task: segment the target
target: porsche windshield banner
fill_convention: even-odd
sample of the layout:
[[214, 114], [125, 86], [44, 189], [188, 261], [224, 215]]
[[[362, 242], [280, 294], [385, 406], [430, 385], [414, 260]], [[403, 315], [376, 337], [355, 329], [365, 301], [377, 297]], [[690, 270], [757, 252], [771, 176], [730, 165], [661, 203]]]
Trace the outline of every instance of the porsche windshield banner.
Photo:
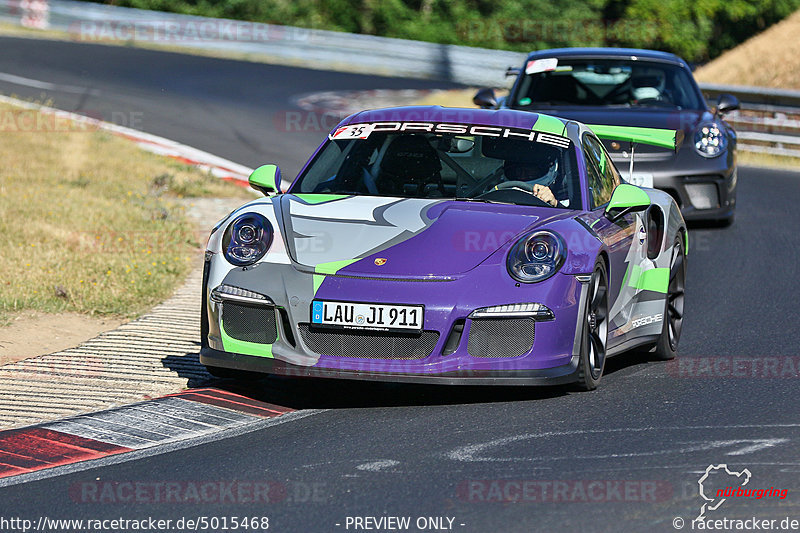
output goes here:
[[355, 124], [339, 127], [329, 135], [329, 140], [340, 140], [367, 139], [372, 133], [397, 132], [446, 134], [465, 135], [473, 136], [478, 135], [483, 136], [518, 139], [525, 139], [529, 141], [547, 144], [563, 148], [569, 148], [571, 143], [569, 138], [554, 134], [523, 129], [493, 126], [446, 123], [408, 122], [376, 122], [374, 123]]

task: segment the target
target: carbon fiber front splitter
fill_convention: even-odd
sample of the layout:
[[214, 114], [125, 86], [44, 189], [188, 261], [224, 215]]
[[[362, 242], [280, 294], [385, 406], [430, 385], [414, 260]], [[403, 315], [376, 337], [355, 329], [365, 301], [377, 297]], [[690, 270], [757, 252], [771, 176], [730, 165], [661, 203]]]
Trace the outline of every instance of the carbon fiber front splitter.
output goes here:
[[470, 370], [430, 374], [418, 374], [344, 370], [316, 367], [306, 367], [292, 364], [276, 359], [229, 353], [202, 346], [200, 353], [200, 362], [207, 366], [274, 375], [303, 377], [417, 383], [455, 385], [527, 386], [536, 385], [556, 385], [576, 382], [577, 376], [578, 356], [573, 356], [569, 364], [551, 368], [531, 370], [504, 370], [500, 371], [478, 370]]

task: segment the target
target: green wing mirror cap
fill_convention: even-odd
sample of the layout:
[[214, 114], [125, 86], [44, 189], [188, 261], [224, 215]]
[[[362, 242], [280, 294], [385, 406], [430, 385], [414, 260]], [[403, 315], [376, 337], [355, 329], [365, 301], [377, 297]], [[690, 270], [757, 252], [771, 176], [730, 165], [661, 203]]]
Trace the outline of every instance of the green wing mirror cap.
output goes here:
[[261, 192], [266, 195], [273, 193], [280, 193], [281, 176], [281, 172], [278, 166], [273, 164], [267, 164], [256, 168], [250, 175], [248, 180], [251, 187], [256, 190]]
[[618, 209], [635, 208], [646, 208], [651, 204], [650, 199], [646, 192], [640, 188], [633, 185], [623, 183], [617, 186], [614, 191], [606, 209], [606, 212]]

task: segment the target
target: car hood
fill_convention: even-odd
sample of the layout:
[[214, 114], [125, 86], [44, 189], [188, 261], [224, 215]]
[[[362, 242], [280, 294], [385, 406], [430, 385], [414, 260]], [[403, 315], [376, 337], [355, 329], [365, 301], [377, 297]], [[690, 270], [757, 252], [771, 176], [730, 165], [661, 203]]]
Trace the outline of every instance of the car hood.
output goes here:
[[505, 244], [527, 230], [575, 213], [560, 209], [478, 203], [431, 199], [409, 199], [367, 196], [299, 195], [285, 194], [275, 199], [287, 252], [298, 267], [324, 274], [338, 273], [358, 276], [404, 278], [436, 278], [456, 276], [473, 269]]

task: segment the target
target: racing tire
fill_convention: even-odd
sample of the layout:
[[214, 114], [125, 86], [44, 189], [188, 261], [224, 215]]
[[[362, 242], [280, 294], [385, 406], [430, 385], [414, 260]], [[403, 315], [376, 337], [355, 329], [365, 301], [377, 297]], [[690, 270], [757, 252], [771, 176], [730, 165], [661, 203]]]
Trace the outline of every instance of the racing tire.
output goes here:
[[665, 309], [663, 315], [663, 325], [661, 335], [654, 349], [650, 354], [654, 360], [670, 360], [676, 357], [682, 328], [684, 308], [684, 300], [686, 273], [686, 257], [684, 253], [682, 237], [679, 233], [675, 240], [670, 261], [669, 283], [665, 299]]
[[606, 359], [608, 324], [609, 315], [608, 310], [608, 278], [605, 263], [601, 260], [597, 260], [590, 280], [582, 325], [580, 356], [578, 366], [578, 378], [576, 386], [579, 390], [588, 391], [596, 389], [602, 377]]

